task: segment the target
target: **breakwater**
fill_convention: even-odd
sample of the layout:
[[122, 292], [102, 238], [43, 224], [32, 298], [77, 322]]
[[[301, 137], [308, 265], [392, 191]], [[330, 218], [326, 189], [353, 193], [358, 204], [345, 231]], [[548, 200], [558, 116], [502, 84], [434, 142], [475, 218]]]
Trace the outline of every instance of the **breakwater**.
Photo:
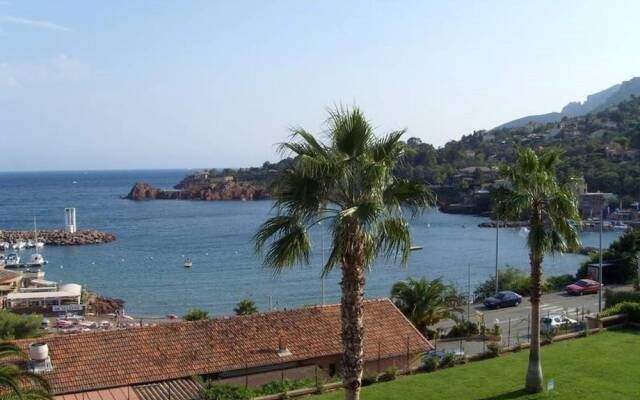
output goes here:
[[[44, 230], [37, 233], [38, 240], [49, 246], [70, 246], [109, 243], [116, 240], [116, 236], [112, 234], [95, 230], [80, 230], [74, 233], [67, 232], [63, 230]], [[15, 243], [19, 241], [26, 241], [34, 239], [34, 231], [27, 231], [4, 230], [0, 232], [0, 242]]]

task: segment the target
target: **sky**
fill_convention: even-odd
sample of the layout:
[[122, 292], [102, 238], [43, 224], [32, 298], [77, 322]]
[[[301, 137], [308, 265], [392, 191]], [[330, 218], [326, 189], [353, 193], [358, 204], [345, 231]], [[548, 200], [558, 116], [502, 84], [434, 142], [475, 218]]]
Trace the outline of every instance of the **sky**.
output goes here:
[[518, 117], [560, 110], [566, 104], [640, 74], [638, 1], [342, 1], [322, 0], [260, 1], [0, 0], [0, 171], [183, 168], [260, 166], [265, 160], [278, 161], [277, 144], [288, 139], [290, 127], [302, 127], [313, 132], [323, 133], [328, 108], [341, 104], [360, 106], [380, 134], [399, 128], [408, 128], [408, 134], [438, 146], [478, 129], [488, 129]]

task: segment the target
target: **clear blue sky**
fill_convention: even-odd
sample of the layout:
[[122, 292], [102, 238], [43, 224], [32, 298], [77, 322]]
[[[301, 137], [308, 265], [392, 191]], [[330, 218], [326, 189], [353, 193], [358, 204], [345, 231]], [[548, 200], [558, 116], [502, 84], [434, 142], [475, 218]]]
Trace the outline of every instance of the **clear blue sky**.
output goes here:
[[159, 168], [256, 165], [278, 158], [275, 144], [286, 139], [288, 126], [300, 125], [312, 131], [322, 130], [326, 107], [339, 103], [358, 104], [380, 130], [408, 127], [409, 134], [439, 146], [466, 133], [496, 125], [521, 116], [558, 110], [566, 103], [640, 74], [639, 27], [640, 2], [636, 1], [377, 1], [129, 1], [58, 1], [0, 0], [0, 170]]

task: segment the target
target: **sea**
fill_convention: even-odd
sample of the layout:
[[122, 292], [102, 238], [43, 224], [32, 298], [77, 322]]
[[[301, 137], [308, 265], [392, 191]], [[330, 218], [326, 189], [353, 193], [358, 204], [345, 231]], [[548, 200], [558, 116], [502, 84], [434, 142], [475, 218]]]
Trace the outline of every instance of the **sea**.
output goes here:
[[[338, 303], [340, 298], [339, 268], [321, 280], [322, 258], [330, 253], [329, 236], [321, 225], [310, 232], [314, 247], [309, 265], [299, 265], [277, 274], [262, 265], [261, 256], [254, 251], [252, 237], [261, 223], [273, 214], [272, 201], [193, 201], [161, 200], [137, 202], [123, 199], [135, 182], [143, 181], [162, 188], [170, 188], [191, 171], [185, 170], [140, 170], [136, 171], [85, 171], [0, 173], [0, 229], [32, 230], [34, 216], [40, 229], [64, 228], [64, 207], [76, 207], [78, 229], [97, 229], [115, 234], [118, 240], [107, 244], [67, 247], [45, 247], [42, 252], [49, 262], [44, 268], [48, 280], [77, 283], [105, 296], [124, 299], [127, 314], [142, 317], [163, 317], [169, 314], [181, 315], [191, 308], [202, 308], [214, 315], [232, 314], [235, 303], [244, 298], [251, 298], [261, 310], [280, 309], [323, 303]], [[467, 215], [453, 215], [430, 210], [410, 222], [413, 244], [423, 249], [412, 252], [407, 267], [402, 267], [395, 259], [381, 259], [373, 265], [367, 275], [366, 296], [370, 298], [389, 296], [391, 287], [395, 282], [411, 277], [441, 278], [464, 291], [471, 290], [494, 274], [496, 257], [496, 229], [478, 227], [486, 218]], [[528, 270], [528, 256], [523, 232], [519, 229], [499, 229], [498, 262], [500, 269], [508, 265]], [[545, 257], [544, 270], [546, 275], [573, 274], [586, 257], [571, 253]], [[582, 238], [583, 245], [598, 246], [598, 233], [584, 232]], [[603, 242], [606, 247], [618, 236], [619, 232], [604, 232]], [[190, 270], [183, 267], [185, 257], [194, 260]], [[23, 250], [25, 257], [32, 250]]]

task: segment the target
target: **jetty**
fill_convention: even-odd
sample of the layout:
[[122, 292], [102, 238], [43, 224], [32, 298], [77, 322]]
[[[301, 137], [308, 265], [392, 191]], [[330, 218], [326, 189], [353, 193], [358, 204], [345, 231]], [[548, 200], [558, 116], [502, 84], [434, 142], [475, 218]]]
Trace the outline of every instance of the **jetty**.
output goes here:
[[[57, 230], [44, 230], [38, 231], [38, 239], [48, 246], [67, 246], [84, 245], [108, 243], [116, 240], [116, 236], [112, 234], [95, 230], [80, 230], [73, 232], [68, 232], [64, 230], [55, 229]], [[0, 232], [0, 242], [15, 243], [21, 241], [27, 241], [34, 238], [34, 231], [29, 231], [4, 230]]]

